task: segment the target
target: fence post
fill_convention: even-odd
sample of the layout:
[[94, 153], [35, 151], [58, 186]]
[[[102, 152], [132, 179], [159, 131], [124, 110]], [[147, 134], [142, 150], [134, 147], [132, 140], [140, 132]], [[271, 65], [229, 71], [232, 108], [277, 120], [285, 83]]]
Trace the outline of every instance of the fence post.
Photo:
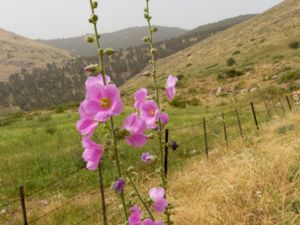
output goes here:
[[24, 191], [24, 187], [22, 186], [19, 187], [20, 197], [22, 211], [23, 221], [23, 225], [28, 225], [26, 211], [25, 198]]
[[257, 119], [255, 110], [253, 102], [249, 103], [251, 104], [251, 107], [253, 115], [257, 130], [259, 130], [259, 127]]
[[268, 106], [266, 102], [264, 100], [264, 104], [268, 115], [271, 120], [271, 114]]
[[222, 117], [224, 132], [224, 136], [226, 143], [227, 146], [228, 144], [227, 129], [226, 126], [225, 119], [223, 111], [222, 113]]
[[292, 110], [292, 107], [289, 99], [287, 95], [286, 96], [286, 100], [288, 104], [290, 110]]
[[239, 127], [239, 129], [241, 137], [243, 137], [243, 132], [240, 119], [239, 113], [237, 109], [235, 109], [236, 114]]
[[208, 161], [208, 140], [207, 136], [206, 123], [205, 116], [203, 119], [204, 136], [205, 142], [205, 148], [206, 158]]
[[102, 164], [100, 162], [99, 165], [98, 170], [99, 174], [100, 190], [101, 196], [102, 212], [103, 220], [103, 224], [105, 225], [107, 224], [107, 220], [106, 205], [105, 196], [103, 180], [102, 168]]
[[166, 129], [165, 132], [165, 150], [164, 163], [164, 167], [165, 177], [167, 177], [168, 171], [168, 156], [169, 150], [168, 150], [169, 134], [169, 129]]

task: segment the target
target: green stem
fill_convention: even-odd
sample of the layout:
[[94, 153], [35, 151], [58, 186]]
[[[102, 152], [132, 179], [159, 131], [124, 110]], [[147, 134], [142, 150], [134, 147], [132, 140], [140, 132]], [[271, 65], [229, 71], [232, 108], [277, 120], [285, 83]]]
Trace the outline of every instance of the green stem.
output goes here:
[[[95, 21], [93, 24], [96, 42], [97, 48], [98, 57], [99, 61], [99, 65], [101, 68], [101, 73], [104, 85], [108, 84], [107, 83], [105, 75], [104, 56], [103, 51], [99, 51], [101, 50], [100, 40], [100, 36], [97, 28], [97, 24]], [[115, 131], [115, 127], [113, 118], [111, 118], [110, 121], [111, 132], [113, 140], [113, 144], [114, 152], [116, 160], [116, 164], [117, 168], [118, 176], [120, 178], [122, 177], [121, 168], [119, 157], [119, 155], [117, 145], [117, 140]], [[124, 192], [122, 191], [120, 195], [124, 212], [124, 215], [127, 222], [128, 216], [128, 214], [126, 204]], [[90, 0], [90, 4], [92, 15], [93, 13], [94, 16], [95, 12], [93, 5], [93, 2], [94, 1]]]
[[[159, 91], [157, 80], [156, 67], [156, 60], [153, 44], [153, 32], [151, 23], [149, 4], [149, 0], [146, 0], [146, 12], [144, 12], [148, 15], [146, 19], [147, 19], [148, 26], [149, 32], [149, 38], [150, 38], [149, 42], [149, 46], [151, 54], [152, 75], [154, 83], [156, 100], [159, 110], [161, 110], [160, 102]], [[158, 120], [158, 129], [159, 137], [160, 157], [161, 169], [160, 173], [163, 187], [165, 189], [165, 193], [167, 193], [167, 178], [164, 173], [163, 171], [164, 165], [164, 150], [162, 129], [162, 125], [160, 120]], [[166, 210], [167, 222], [167, 224], [170, 225], [172, 224], [171, 220], [171, 216], [168, 207]], [[167, 198], [167, 194], [165, 194], [165, 198]]]
[[141, 196], [135, 184], [131, 178], [127, 171], [125, 171], [125, 173], [134, 189], [138, 197], [144, 206], [152, 220], [154, 221], [155, 220], [154, 217], [151, 212], [149, 208], [144, 200]]

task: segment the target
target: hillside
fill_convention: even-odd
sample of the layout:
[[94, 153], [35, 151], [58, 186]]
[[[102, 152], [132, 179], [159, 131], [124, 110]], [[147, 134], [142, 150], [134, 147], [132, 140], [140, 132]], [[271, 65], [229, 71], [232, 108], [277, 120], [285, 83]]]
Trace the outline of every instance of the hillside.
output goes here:
[[63, 64], [74, 57], [69, 53], [60, 49], [57, 49], [46, 45], [23, 37], [7, 31], [0, 28], [0, 80], [6, 80], [10, 74], [20, 72], [22, 69], [31, 70], [34, 68], [41, 68], [45, 67], [48, 63], [52, 63]]
[[[104, 33], [101, 37], [102, 47], [111, 47], [116, 50], [132, 47], [139, 46], [142, 44], [142, 38], [147, 35], [148, 30], [146, 26], [142, 27], [133, 27], [114, 32], [108, 33]], [[95, 56], [95, 49], [93, 45], [87, 44], [84, 40], [84, 36], [78, 36], [80, 37], [67, 38], [63, 39], [45, 40], [41, 40], [41, 42], [48, 44], [54, 47], [60, 48], [68, 51], [76, 55], [81, 56]], [[161, 41], [181, 35], [187, 32], [187, 30], [181, 28], [169, 27], [158, 26], [159, 32], [155, 34], [155, 38], [157, 41]]]
[[[24, 110], [49, 107], [72, 102], [78, 102], [82, 99], [84, 91], [84, 82], [86, 78], [82, 71], [83, 67], [91, 63], [98, 63], [97, 57], [80, 57], [67, 63], [55, 65], [55, 64], [48, 65], [46, 69], [42, 69], [30, 71], [23, 70], [19, 73], [12, 76], [9, 82], [0, 82], [0, 105], [4, 108], [12, 106], [16, 106]], [[150, 58], [147, 47], [144, 44], [136, 47], [131, 47], [117, 51], [110, 57], [105, 59], [107, 67], [107, 73], [111, 75], [113, 79], [118, 85], [122, 85], [129, 79], [142, 71], [148, 64]], [[158, 57], [163, 58], [188, 47], [200, 41], [252, 17], [254, 15], [244, 15], [217, 22], [199, 27], [184, 35], [178, 37], [155, 43], [155, 47], [159, 49]], [[95, 52], [94, 45], [91, 45], [94, 51]], [[65, 90], [69, 90], [67, 93]]]
[[[195, 98], [202, 102], [206, 102], [213, 99], [217, 96], [233, 96], [237, 94], [248, 92], [254, 92], [259, 89], [263, 90], [268, 87], [272, 86], [276, 86], [285, 90], [292, 90], [300, 88], [296, 81], [300, 78], [299, 70], [300, 64], [300, 51], [299, 47], [300, 37], [300, 1], [296, 0], [287, 0], [282, 3], [267, 11], [266, 12], [216, 35], [210, 37], [192, 46], [169, 57], [159, 60], [158, 65], [159, 80], [164, 87], [165, 78], [169, 74], [178, 75], [180, 79], [179, 86], [179, 97], [176, 101], [185, 101]], [[137, 87], [145, 86], [149, 88], [153, 88], [151, 78], [140, 77], [132, 79], [123, 86], [123, 89], [130, 93], [136, 90]]]

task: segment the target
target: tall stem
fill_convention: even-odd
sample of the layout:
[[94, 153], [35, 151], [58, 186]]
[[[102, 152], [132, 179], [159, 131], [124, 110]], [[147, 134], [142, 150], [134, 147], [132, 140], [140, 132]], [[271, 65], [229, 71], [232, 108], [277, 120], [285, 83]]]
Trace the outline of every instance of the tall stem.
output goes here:
[[[156, 61], [156, 57], [153, 45], [153, 32], [154, 32], [152, 28], [149, 4], [149, 0], [146, 0], [146, 7], [145, 12], [146, 16], [145, 17], [147, 21], [148, 25], [149, 33], [149, 46], [151, 54], [152, 75], [154, 83], [155, 89], [155, 95], [157, 104], [159, 108], [160, 111], [161, 109], [160, 102], [159, 89], [157, 81]], [[160, 160], [161, 166], [160, 174], [162, 182], [163, 187], [166, 191], [165, 193], [167, 193], [167, 177], [165, 175], [163, 171], [164, 165], [164, 151], [163, 140], [162, 125], [160, 120], [158, 120], [158, 127], [160, 155]], [[172, 224], [171, 220], [171, 216], [168, 207], [166, 210], [167, 222], [167, 224], [170, 225]], [[165, 198], [167, 198], [167, 194], [166, 194]]]
[[101, 198], [103, 219], [103, 224], [106, 225], [107, 225], [107, 216], [106, 207], [105, 196], [103, 180], [102, 167], [101, 163], [100, 162], [98, 169], [100, 181], [100, 186]]
[[[104, 85], [108, 84], [107, 83], [105, 75], [104, 55], [103, 51], [101, 51], [100, 39], [100, 35], [97, 28], [97, 24], [95, 21], [93, 24], [96, 42], [97, 48], [98, 57], [99, 61], [99, 65], [101, 69], [101, 73]], [[121, 167], [120, 163], [118, 150], [117, 145], [117, 140], [115, 131], [115, 127], [113, 118], [110, 119], [110, 124], [111, 132], [113, 140], [113, 145], [116, 162], [118, 177], [121, 178], [122, 176]], [[125, 219], [127, 222], [128, 216], [124, 192], [122, 191], [120, 195], [124, 212]], [[92, 15], [96, 14], [95, 13], [92, 0], [90, 0], [90, 4]]]

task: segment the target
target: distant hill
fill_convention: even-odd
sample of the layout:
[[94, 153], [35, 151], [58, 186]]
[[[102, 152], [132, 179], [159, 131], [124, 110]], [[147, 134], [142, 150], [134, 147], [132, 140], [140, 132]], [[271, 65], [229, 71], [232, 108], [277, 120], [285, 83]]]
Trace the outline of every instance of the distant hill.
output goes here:
[[[175, 102], [197, 102], [197, 100], [202, 102], [215, 101], [217, 97], [221, 102], [223, 97], [230, 96], [242, 95], [247, 92], [272, 96], [275, 92], [296, 90], [300, 88], [300, 0], [286, 0], [264, 13], [217, 34], [212, 36], [170, 56], [159, 60], [157, 73], [159, 74], [158, 80], [164, 82], [168, 74], [178, 75], [180, 79], [178, 90], [178, 98]], [[138, 76], [125, 83], [122, 88], [129, 95], [139, 87], [144, 86], [153, 89], [152, 80], [146, 77]]]
[[49, 46], [39, 42], [31, 40], [7, 31], [0, 28], [0, 81], [8, 78], [10, 74], [14, 73], [19, 72], [23, 69], [31, 70], [34, 68], [45, 68], [46, 64], [51, 63], [64, 64], [69, 60], [73, 58], [69, 52]]
[[[7, 107], [16, 106], [26, 110], [49, 107], [70, 102], [78, 102], [82, 99], [84, 91], [84, 82], [86, 77], [83, 73], [82, 68], [91, 63], [97, 63], [97, 57], [79, 57], [69, 61], [63, 65], [55, 63], [49, 63], [46, 69], [35, 69], [31, 71], [24, 70], [11, 76], [7, 82], [0, 82], [0, 105]], [[105, 61], [107, 74], [111, 75], [113, 79], [118, 85], [122, 85], [131, 78], [141, 72], [148, 64], [150, 58], [148, 48], [144, 45], [117, 50], [112, 56], [105, 58]], [[199, 27], [190, 32], [175, 38], [171, 38], [166, 40], [155, 43], [155, 47], [158, 48], [158, 58], [162, 58], [166, 57], [214, 35], [248, 19], [253, 17], [253, 15], [241, 16]], [[186, 62], [188, 58], [184, 58], [179, 64], [174, 66], [175, 68], [182, 63]], [[93, 52], [97, 51], [93, 47]]]
[[[101, 39], [101, 43], [103, 47], [111, 47], [116, 50], [132, 47], [138, 46], [142, 44], [142, 38], [147, 35], [148, 31], [148, 27], [142, 26], [144, 27], [135, 27], [129, 28], [114, 32], [102, 34]], [[95, 56], [95, 50], [94, 45], [87, 44], [84, 40], [84, 36], [78, 36], [80, 37], [67, 38], [63, 39], [43, 40], [39, 40], [42, 42], [52, 46], [66, 50], [78, 56]], [[159, 30], [154, 36], [156, 41], [162, 41], [171, 38], [176, 37], [187, 32], [187, 30], [181, 28], [157, 26]]]

